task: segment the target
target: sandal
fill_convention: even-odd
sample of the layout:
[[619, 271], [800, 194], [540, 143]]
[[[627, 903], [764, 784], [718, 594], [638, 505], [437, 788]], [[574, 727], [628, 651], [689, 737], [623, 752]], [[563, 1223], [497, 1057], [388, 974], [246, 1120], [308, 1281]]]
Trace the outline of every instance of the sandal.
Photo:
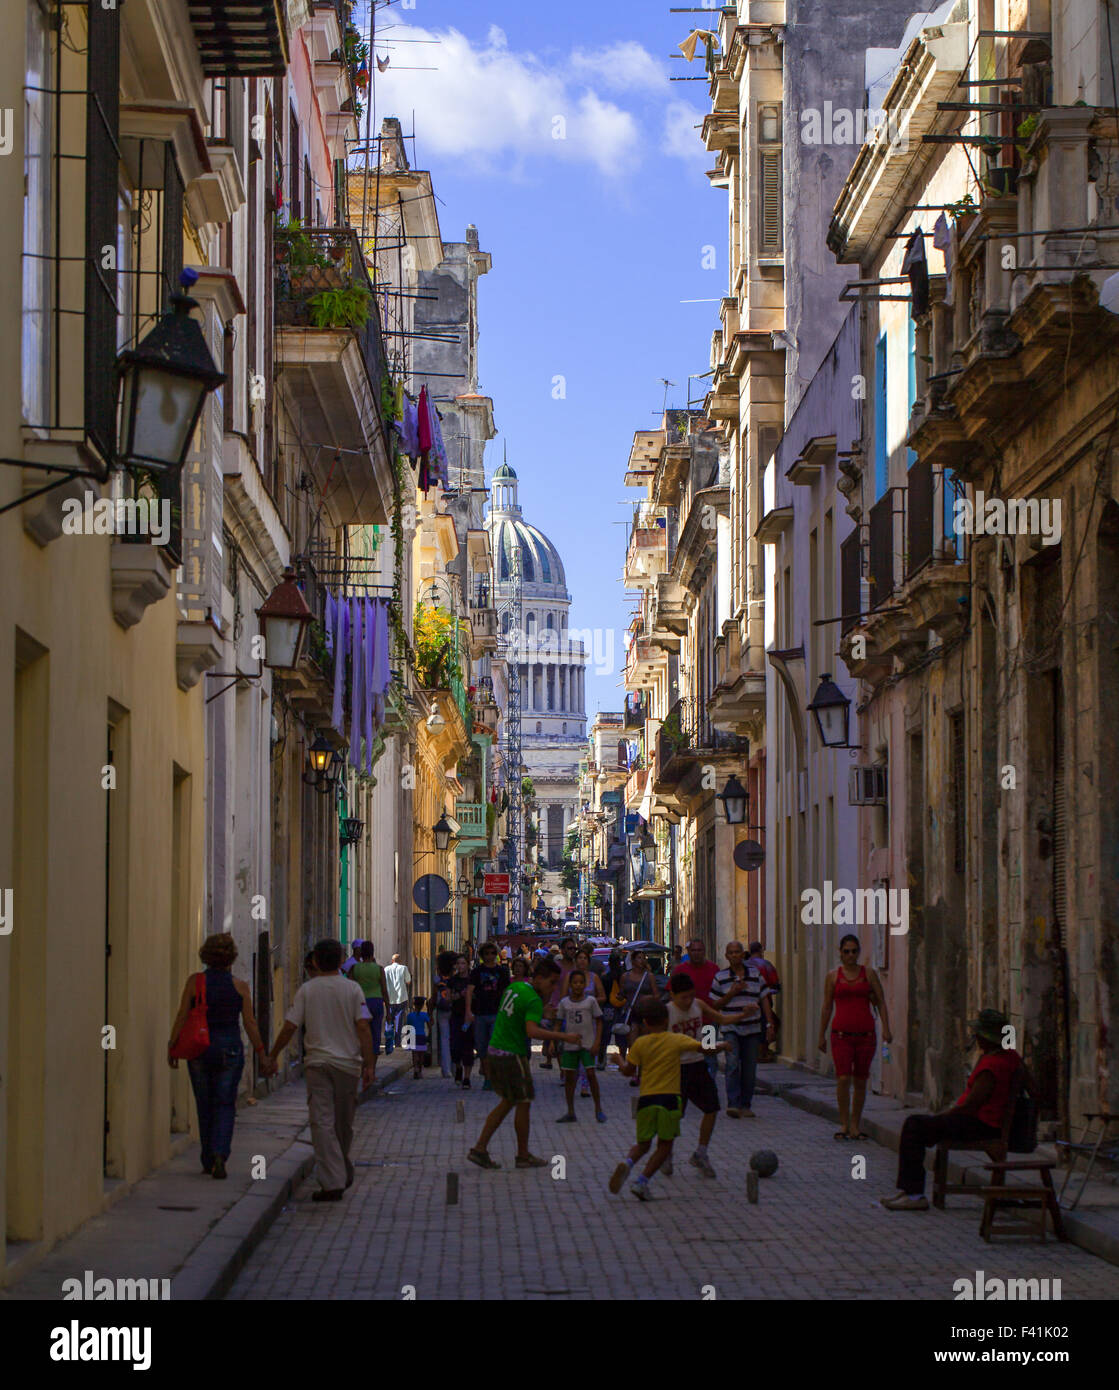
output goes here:
[[548, 1160], [531, 1154], [525, 1157], [517, 1156], [515, 1159], [515, 1167], [521, 1169], [548, 1167]]
[[853, 1138], [856, 1140], [869, 1140], [871, 1137], [867, 1132], [859, 1131]]
[[846, 1141], [851, 1138], [846, 1131], [841, 1131], [833, 1133], [833, 1139], [837, 1141]]
[[484, 1169], [491, 1170], [499, 1169], [502, 1166], [497, 1162], [486, 1152], [472, 1149], [468, 1152], [467, 1157], [469, 1161]]

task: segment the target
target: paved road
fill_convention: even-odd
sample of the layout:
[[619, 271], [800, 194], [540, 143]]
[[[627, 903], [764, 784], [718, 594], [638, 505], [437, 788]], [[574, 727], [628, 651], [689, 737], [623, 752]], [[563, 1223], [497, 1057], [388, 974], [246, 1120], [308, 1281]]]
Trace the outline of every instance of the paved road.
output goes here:
[[[654, 1201], [642, 1205], [627, 1192], [611, 1197], [606, 1180], [632, 1139], [631, 1099], [637, 1094], [614, 1069], [601, 1074], [608, 1124], [595, 1124], [589, 1100], [577, 1100], [578, 1125], [555, 1124], [564, 1107], [557, 1072], [540, 1071], [534, 1061], [537, 1085], [532, 1144], [538, 1154], [565, 1158], [566, 1175], [514, 1170], [511, 1119], [490, 1146], [503, 1171], [483, 1173], [464, 1159], [494, 1098], [478, 1088], [466, 1094], [433, 1073], [396, 1083], [389, 1095], [359, 1108], [354, 1153], [358, 1179], [342, 1204], [312, 1204], [313, 1184], [304, 1185], [253, 1255], [228, 1296], [234, 1299], [392, 1299], [505, 1298], [701, 1298], [713, 1286], [716, 1299], [953, 1299], [953, 1281], [984, 1271], [989, 1278], [1060, 1278], [1062, 1298], [1119, 1298], [1119, 1269], [1071, 1245], [1006, 1242], [987, 1246], [978, 1238], [979, 1203], [951, 1197], [946, 1212], [889, 1213], [876, 1200], [894, 1191], [895, 1155], [869, 1142], [855, 1146], [833, 1141], [833, 1125], [768, 1096], [755, 1099], [756, 1121], [719, 1118], [710, 1154], [719, 1176], [713, 1181], [687, 1165], [698, 1122], [690, 1110], [676, 1148], [676, 1175], [653, 1180]], [[764, 1146], [780, 1155], [780, 1171], [761, 1185], [758, 1205], [745, 1201], [748, 1154]], [[866, 1178], [852, 1178], [853, 1149], [866, 1158]], [[447, 1177], [458, 1175], [459, 1203], [447, 1205]]]

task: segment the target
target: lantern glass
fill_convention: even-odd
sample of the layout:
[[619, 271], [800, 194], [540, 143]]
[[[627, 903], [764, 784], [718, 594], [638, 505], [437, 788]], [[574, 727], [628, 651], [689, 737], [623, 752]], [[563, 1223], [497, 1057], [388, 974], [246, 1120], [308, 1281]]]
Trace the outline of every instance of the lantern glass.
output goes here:
[[828, 747], [848, 747], [848, 725], [850, 701], [833, 681], [829, 673], [823, 673], [815, 696], [808, 708], [813, 712], [821, 742]]
[[206, 383], [196, 378], [134, 361], [124, 370], [123, 411], [124, 434], [121, 451], [121, 462], [167, 470], [182, 468], [207, 390]]
[[747, 816], [748, 795], [746, 790], [738, 780], [736, 776], [732, 775], [718, 798], [722, 802], [726, 821], [728, 825], [739, 825], [745, 823]]
[[264, 665], [272, 669], [294, 670], [301, 658], [308, 624], [305, 619], [275, 616], [263, 618], [262, 624], [265, 641], [265, 654]]
[[437, 850], [441, 852], [446, 851], [449, 846], [451, 835], [451, 828], [444, 814], [433, 828], [433, 833]]
[[330, 766], [333, 751], [325, 738], [319, 736], [312, 745], [309, 751], [309, 755], [312, 771], [320, 775], [325, 774]]

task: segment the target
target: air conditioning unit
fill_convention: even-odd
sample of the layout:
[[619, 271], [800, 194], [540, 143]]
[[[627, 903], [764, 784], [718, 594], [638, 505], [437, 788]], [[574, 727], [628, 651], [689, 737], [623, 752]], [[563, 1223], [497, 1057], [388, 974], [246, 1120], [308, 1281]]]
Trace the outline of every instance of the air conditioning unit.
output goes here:
[[887, 804], [887, 766], [883, 764], [855, 765], [849, 769], [849, 804], [857, 806], [882, 805]]

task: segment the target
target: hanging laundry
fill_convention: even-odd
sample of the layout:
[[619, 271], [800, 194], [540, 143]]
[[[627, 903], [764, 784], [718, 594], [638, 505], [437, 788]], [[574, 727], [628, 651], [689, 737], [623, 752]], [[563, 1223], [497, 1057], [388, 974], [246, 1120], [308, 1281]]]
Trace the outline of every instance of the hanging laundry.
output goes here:
[[347, 605], [340, 599], [335, 603], [334, 612], [335, 633], [334, 638], [334, 696], [332, 710], [332, 727], [340, 733], [344, 730], [344, 701], [345, 663], [349, 645], [349, 613]]
[[366, 686], [364, 671], [364, 650], [362, 612], [362, 600], [351, 597], [352, 648], [351, 693], [350, 764], [356, 771], [361, 769], [361, 742], [364, 714], [364, 697]]
[[375, 641], [374, 626], [374, 606], [367, 597], [363, 603], [365, 630], [364, 653], [364, 674], [366, 683], [363, 730], [365, 741], [365, 771], [368, 776], [372, 774], [373, 756], [374, 709], [373, 666]]
[[334, 629], [337, 611], [335, 601], [332, 594], [328, 589], [327, 594], [325, 613], [325, 638], [328, 655], [334, 657]]
[[934, 226], [932, 237], [934, 247], [942, 251], [944, 257], [946, 278], [946, 290], [945, 303], [950, 306], [952, 302], [953, 232], [953, 228], [942, 210]]
[[911, 317], [915, 319], [925, 315], [929, 306], [929, 285], [928, 266], [924, 243], [924, 232], [919, 227], [908, 240], [901, 271], [909, 277], [911, 292]]
[[701, 39], [709, 51], [718, 41], [718, 35], [711, 31], [697, 29], [692, 31], [686, 39], [678, 46], [686, 59], [690, 64], [694, 59], [698, 43]]
[[375, 721], [378, 727], [383, 726], [385, 715], [385, 697], [391, 678], [390, 631], [389, 610], [387, 600], [377, 600], [374, 605], [374, 639], [371, 669], [371, 687]]
[[401, 450], [407, 456], [413, 459], [419, 458], [420, 452], [418, 433], [418, 412], [414, 403], [405, 397], [403, 403], [402, 413], [394, 424], [401, 438]]
[[432, 472], [445, 490], [449, 490], [450, 486], [448, 460], [442, 433], [440, 419], [437, 410], [431, 407], [431, 420], [433, 440], [432, 451]]
[[431, 450], [433, 441], [431, 414], [431, 409], [426, 386], [422, 386], [417, 408], [418, 416], [418, 438], [419, 452], [422, 456]]

